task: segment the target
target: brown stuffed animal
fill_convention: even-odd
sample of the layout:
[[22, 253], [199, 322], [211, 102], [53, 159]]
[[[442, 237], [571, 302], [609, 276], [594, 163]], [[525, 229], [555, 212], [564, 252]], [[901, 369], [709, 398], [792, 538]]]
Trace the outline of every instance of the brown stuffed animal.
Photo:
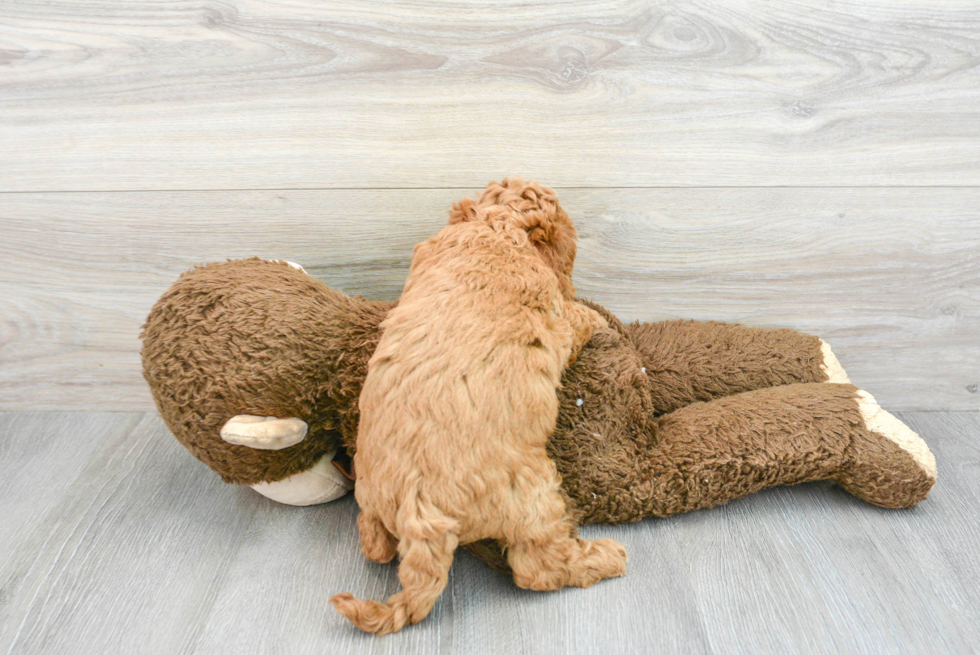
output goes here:
[[[626, 326], [598, 305], [587, 303], [605, 317], [610, 327], [598, 331], [563, 375], [558, 422], [547, 449], [557, 465], [569, 506], [581, 524], [629, 522], [715, 506], [768, 487], [831, 479], [860, 499], [888, 508], [912, 507], [926, 497], [936, 479], [935, 459], [924, 442], [906, 425], [880, 408], [869, 394], [851, 385], [829, 347], [820, 339], [785, 329], [769, 330], [712, 322], [674, 321]], [[200, 266], [184, 274], [152, 309], [142, 333], [144, 374], [163, 418], [177, 439], [228, 483], [246, 484], [280, 502], [303, 505], [333, 500], [351, 488], [349, 462], [355, 446], [359, 396], [369, 360], [380, 337], [378, 326], [393, 305], [338, 293], [287, 262], [252, 259]], [[506, 568], [497, 544], [479, 543], [470, 549], [495, 567]]]

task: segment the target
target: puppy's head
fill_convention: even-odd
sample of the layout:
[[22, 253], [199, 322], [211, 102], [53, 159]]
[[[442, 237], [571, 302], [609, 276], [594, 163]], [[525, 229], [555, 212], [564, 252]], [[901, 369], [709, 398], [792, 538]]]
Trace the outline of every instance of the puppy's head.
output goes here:
[[510, 177], [499, 183], [491, 182], [476, 200], [466, 198], [455, 204], [450, 213], [450, 224], [468, 221], [485, 221], [497, 230], [516, 230], [523, 232], [540, 257], [557, 274], [563, 295], [571, 300], [575, 293], [571, 278], [577, 246], [577, 233], [569, 217], [561, 207], [553, 190], [536, 182], [526, 182], [518, 177]]

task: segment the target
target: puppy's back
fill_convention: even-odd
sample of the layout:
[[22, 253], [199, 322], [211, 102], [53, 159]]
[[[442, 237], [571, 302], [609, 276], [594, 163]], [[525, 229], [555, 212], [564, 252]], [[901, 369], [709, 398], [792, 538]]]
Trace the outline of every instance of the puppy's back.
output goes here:
[[474, 466], [485, 471], [506, 467], [510, 439], [535, 435], [538, 439], [527, 447], [541, 447], [552, 429], [557, 408], [556, 389], [573, 337], [566, 321], [562, 321], [563, 302], [555, 274], [530, 249], [480, 223], [461, 223], [445, 227], [436, 237], [417, 246], [403, 298], [382, 324], [383, 336], [371, 361], [360, 399], [361, 421], [358, 436], [358, 475], [382, 478], [392, 492], [409, 473], [421, 472], [428, 487], [454, 482], [466, 488]]

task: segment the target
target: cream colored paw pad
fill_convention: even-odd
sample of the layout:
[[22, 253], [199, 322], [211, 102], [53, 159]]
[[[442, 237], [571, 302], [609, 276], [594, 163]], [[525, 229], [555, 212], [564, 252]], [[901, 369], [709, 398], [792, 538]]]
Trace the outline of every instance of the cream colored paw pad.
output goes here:
[[857, 394], [860, 413], [868, 430], [886, 437], [908, 453], [928, 476], [935, 479], [937, 474], [936, 462], [934, 457], [927, 445], [915, 432], [900, 420], [888, 412], [882, 409], [871, 395], [865, 391], [859, 390]]
[[305, 438], [309, 427], [303, 420], [296, 418], [279, 419], [275, 417], [269, 417], [249, 415], [238, 415], [229, 420], [221, 429], [220, 436], [225, 442], [263, 450], [278, 450], [297, 444]]
[[825, 382], [832, 383], [849, 384], [850, 382], [847, 374], [827, 343], [820, 339], [821, 347], [821, 353], [823, 358], [823, 362], [820, 366], [821, 370], [829, 377]]

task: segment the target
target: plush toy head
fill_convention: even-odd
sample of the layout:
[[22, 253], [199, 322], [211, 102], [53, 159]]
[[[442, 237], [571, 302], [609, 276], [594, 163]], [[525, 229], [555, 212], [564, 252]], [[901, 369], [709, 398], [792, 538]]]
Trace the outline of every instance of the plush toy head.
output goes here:
[[[197, 267], [185, 273], [152, 309], [142, 332], [144, 373], [161, 415], [178, 440], [229, 483], [252, 484], [275, 482], [314, 467], [328, 454], [339, 453], [345, 438], [356, 434], [357, 402], [367, 362], [379, 339], [378, 325], [394, 304], [345, 296], [285, 262], [251, 259]], [[284, 419], [285, 424], [234, 422], [220, 436], [230, 419], [240, 415]], [[305, 424], [308, 431], [292, 441], [299, 432], [290, 418]]]

